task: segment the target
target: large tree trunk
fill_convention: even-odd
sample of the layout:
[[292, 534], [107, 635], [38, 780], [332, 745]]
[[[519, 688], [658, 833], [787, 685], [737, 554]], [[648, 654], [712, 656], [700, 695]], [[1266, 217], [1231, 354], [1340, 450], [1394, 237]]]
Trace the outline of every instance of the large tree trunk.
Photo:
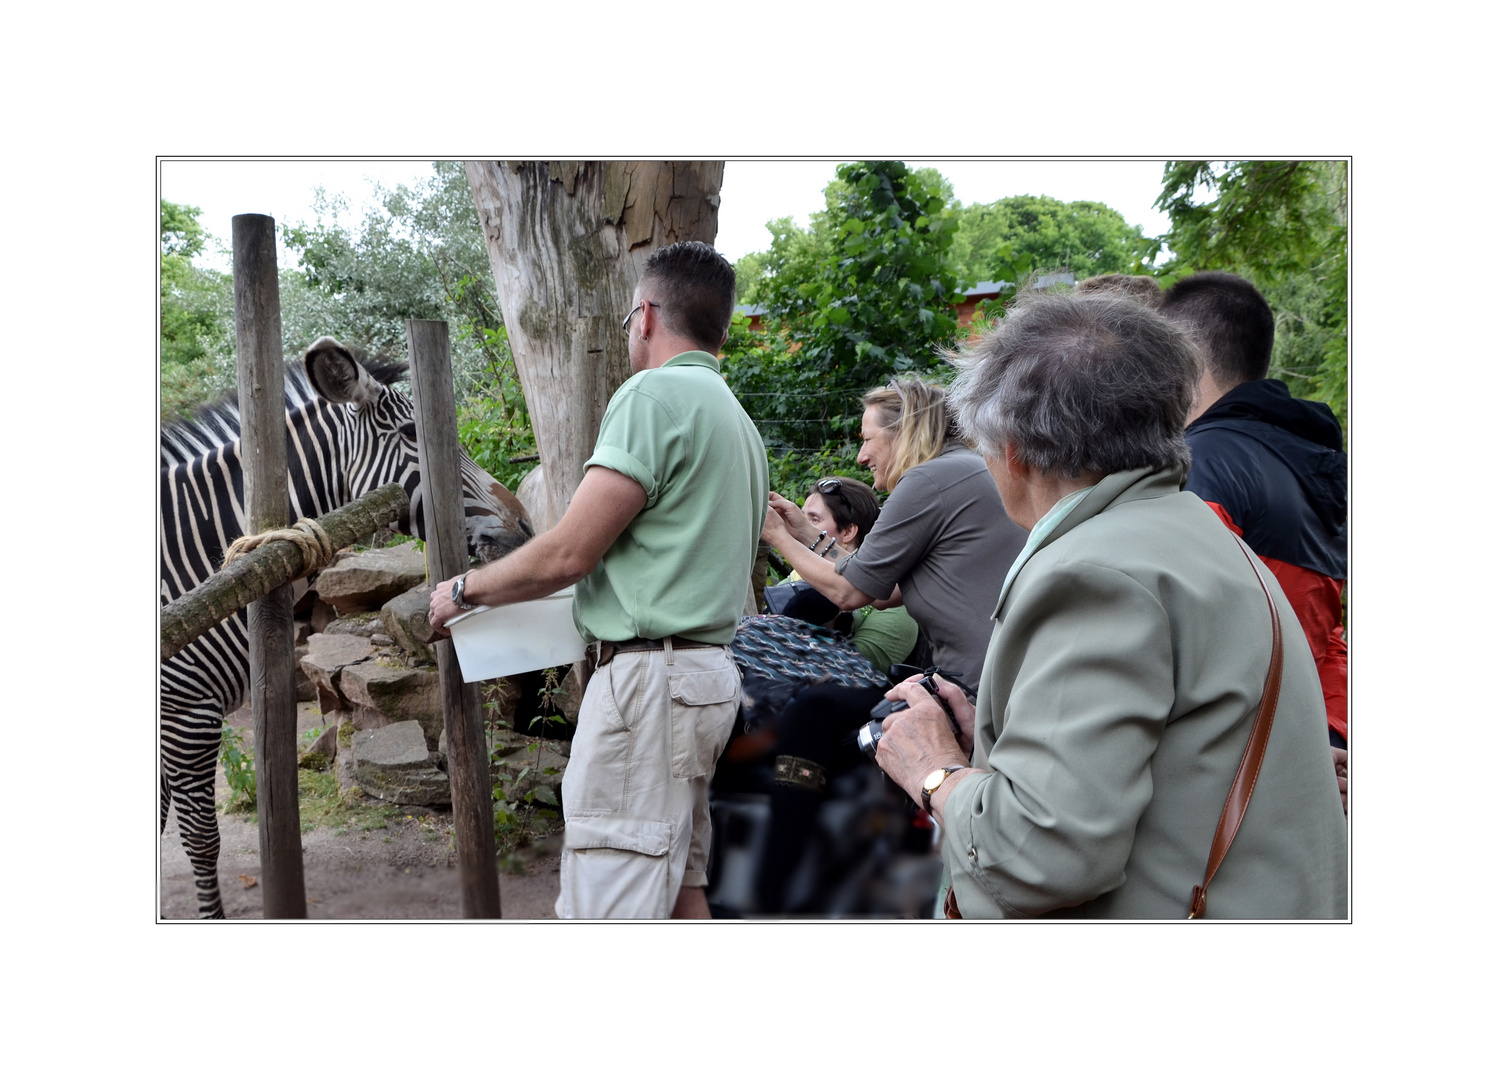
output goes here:
[[552, 527], [562, 516], [594, 446], [603, 413], [613, 392], [629, 375], [626, 340], [619, 328], [648, 255], [657, 247], [683, 240], [715, 241], [723, 162], [469, 162], [464, 163], [486, 240], [502, 312], [540, 452], [544, 499], [534, 524], [541, 529]]

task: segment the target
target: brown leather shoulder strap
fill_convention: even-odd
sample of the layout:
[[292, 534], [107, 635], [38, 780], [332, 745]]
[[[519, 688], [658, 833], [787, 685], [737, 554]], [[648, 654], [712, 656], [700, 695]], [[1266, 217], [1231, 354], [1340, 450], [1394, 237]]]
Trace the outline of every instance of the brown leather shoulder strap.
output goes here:
[[1211, 881], [1233, 842], [1258, 778], [1271, 730], [1281, 683], [1283, 663], [1283, 640], [1279, 614], [1271, 594], [1246, 545], [1237, 540], [1238, 545], [1252, 567], [1267, 599], [1272, 621], [1273, 645], [1272, 654], [1256, 718], [1219, 820], [1202, 884], [1194, 887], [1188, 919], [1202, 918], [1205, 912], [1207, 891]]

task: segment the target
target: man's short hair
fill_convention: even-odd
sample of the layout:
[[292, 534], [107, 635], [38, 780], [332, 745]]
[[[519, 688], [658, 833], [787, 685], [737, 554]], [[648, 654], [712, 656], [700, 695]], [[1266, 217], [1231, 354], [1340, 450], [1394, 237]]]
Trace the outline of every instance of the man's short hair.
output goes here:
[[1130, 275], [1118, 273], [1109, 273], [1094, 276], [1079, 282], [1075, 285], [1074, 292], [1078, 294], [1112, 294], [1154, 306], [1161, 300], [1162, 290], [1155, 278], [1147, 275]]
[[715, 354], [721, 346], [730, 326], [735, 294], [735, 274], [733, 266], [710, 245], [697, 241], [685, 241], [662, 247], [651, 253], [640, 282], [642, 292], [645, 285], [653, 284], [661, 316], [670, 331], [688, 339], [707, 352]]
[[1178, 323], [1195, 339], [1217, 384], [1223, 388], [1267, 377], [1274, 339], [1274, 319], [1267, 301], [1249, 281], [1228, 272], [1206, 271], [1182, 279], [1164, 289], [1158, 311]]
[[962, 433], [988, 458], [1003, 459], [1007, 442], [1035, 469], [1051, 476], [1078, 477], [1081, 473], [1108, 474], [1137, 468], [1178, 466], [1186, 472], [1191, 459], [1183, 432], [1198, 376], [1198, 356], [1192, 341], [1179, 327], [1144, 305], [1112, 295], [1062, 295], [1018, 300], [1006, 319], [950, 357], [960, 371], [948, 395]]

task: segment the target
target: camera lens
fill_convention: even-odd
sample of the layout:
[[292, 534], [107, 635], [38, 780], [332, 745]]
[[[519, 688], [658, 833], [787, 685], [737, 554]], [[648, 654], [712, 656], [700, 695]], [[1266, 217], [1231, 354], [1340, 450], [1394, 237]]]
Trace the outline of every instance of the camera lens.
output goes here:
[[878, 720], [872, 720], [858, 731], [857, 740], [858, 748], [872, 761], [876, 755], [878, 742], [883, 733], [882, 723]]

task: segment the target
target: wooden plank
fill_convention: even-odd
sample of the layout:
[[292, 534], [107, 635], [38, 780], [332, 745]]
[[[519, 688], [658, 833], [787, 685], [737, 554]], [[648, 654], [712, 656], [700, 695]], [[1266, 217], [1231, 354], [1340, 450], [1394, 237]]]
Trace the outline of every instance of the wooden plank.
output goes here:
[[[160, 659], [167, 660], [214, 625], [277, 588], [323, 569], [324, 561], [310, 558], [298, 544], [287, 540], [272, 540], [239, 558], [160, 610]], [[357, 542], [397, 519], [408, 508], [409, 500], [401, 485], [393, 483], [377, 489], [313, 521], [322, 528], [336, 551]], [[423, 628], [426, 636], [429, 631], [427, 620]]]
[[[406, 324], [426, 531], [426, 549], [430, 585], [465, 571], [468, 563], [463, 517], [457, 428], [447, 323], [410, 319]], [[480, 694], [476, 684], [465, 684], [450, 640], [441, 640], [436, 647], [440, 678], [455, 830], [462, 883], [462, 914], [464, 918], [501, 918], [493, 812]]]
[[[292, 586], [284, 583], [247, 607], [251, 666], [250, 693], [253, 715], [263, 909], [264, 918], [307, 918], [297, 795], [296, 706]], [[249, 533], [257, 533], [288, 525], [286, 424], [275, 223], [270, 216], [249, 214], [232, 218], [233, 269], [239, 400], [242, 423], [242, 451]]]

